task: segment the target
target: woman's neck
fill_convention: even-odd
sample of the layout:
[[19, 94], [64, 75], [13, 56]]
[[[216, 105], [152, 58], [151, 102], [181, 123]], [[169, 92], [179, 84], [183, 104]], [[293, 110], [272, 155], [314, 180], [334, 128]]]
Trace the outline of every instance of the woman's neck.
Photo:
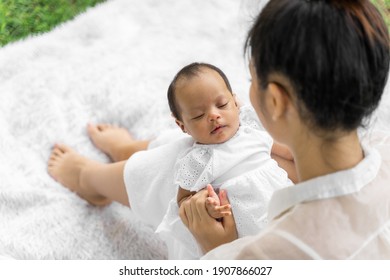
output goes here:
[[294, 155], [299, 181], [305, 181], [317, 177], [343, 170], [349, 169], [357, 165], [364, 157], [362, 148], [356, 131], [343, 135], [334, 140], [326, 140], [311, 133], [301, 137], [301, 141], [296, 144]]

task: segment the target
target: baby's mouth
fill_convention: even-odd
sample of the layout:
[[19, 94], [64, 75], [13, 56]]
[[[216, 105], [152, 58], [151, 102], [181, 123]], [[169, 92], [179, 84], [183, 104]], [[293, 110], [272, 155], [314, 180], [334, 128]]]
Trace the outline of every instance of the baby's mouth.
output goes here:
[[222, 129], [226, 127], [226, 125], [218, 125], [218, 126], [214, 128], [211, 132], [211, 134], [214, 134], [218, 132]]

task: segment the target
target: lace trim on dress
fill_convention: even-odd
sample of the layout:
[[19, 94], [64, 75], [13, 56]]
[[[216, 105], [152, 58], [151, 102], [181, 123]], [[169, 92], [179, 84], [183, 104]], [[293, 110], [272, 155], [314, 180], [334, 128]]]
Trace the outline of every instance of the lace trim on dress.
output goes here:
[[264, 130], [264, 129], [259, 120], [253, 108], [248, 105], [244, 106], [243, 105], [240, 109], [240, 125], [243, 126], [247, 126], [254, 129]]
[[213, 169], [212, 158], [213, 150], [207, 147], [200, 146], [196, 146], [187, 153], [187, 155], [180, 159], [177, 163], [175, 167], [176, 173], [175, 183], [184, 189], [192, 191], [198, 191], [203, 188], [209, 183], [213, 181]]

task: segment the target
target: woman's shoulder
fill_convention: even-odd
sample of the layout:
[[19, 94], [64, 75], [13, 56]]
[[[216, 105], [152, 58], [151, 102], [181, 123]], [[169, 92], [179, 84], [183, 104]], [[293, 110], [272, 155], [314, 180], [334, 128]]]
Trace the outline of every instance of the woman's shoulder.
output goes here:
[[373, 130], [365, 133], [361, 135], [361, 140], [363, 145], [374, 149], [378, 151], [381, 156], [382, 160], [386, 162], [390, 162], [390, 131], [380, 130]]
[[371, 146], [378, 151], [381, 157], [382, 163], [382, 168], [383, 172], [386, 172], [390, 177], [390, 132], [388, 133], [380, 133], [381, 135], [379, 136], [382, 136], [371, 143]]

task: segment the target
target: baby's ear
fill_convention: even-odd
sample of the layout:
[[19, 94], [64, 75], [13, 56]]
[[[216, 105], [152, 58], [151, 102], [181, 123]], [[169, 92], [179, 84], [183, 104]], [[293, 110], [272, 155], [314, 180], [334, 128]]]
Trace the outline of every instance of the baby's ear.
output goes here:
[[237, 95], [233, 93], [233, 98], [237, 107], [240, 108], [242, 106], [242, 102], [238, 99]]
[[175, 119], [176, 124], [178, 125], [183, 132], [183, 133], [187, 133], [187, 131], [186, 130], [183, 122], [177, 119]]

